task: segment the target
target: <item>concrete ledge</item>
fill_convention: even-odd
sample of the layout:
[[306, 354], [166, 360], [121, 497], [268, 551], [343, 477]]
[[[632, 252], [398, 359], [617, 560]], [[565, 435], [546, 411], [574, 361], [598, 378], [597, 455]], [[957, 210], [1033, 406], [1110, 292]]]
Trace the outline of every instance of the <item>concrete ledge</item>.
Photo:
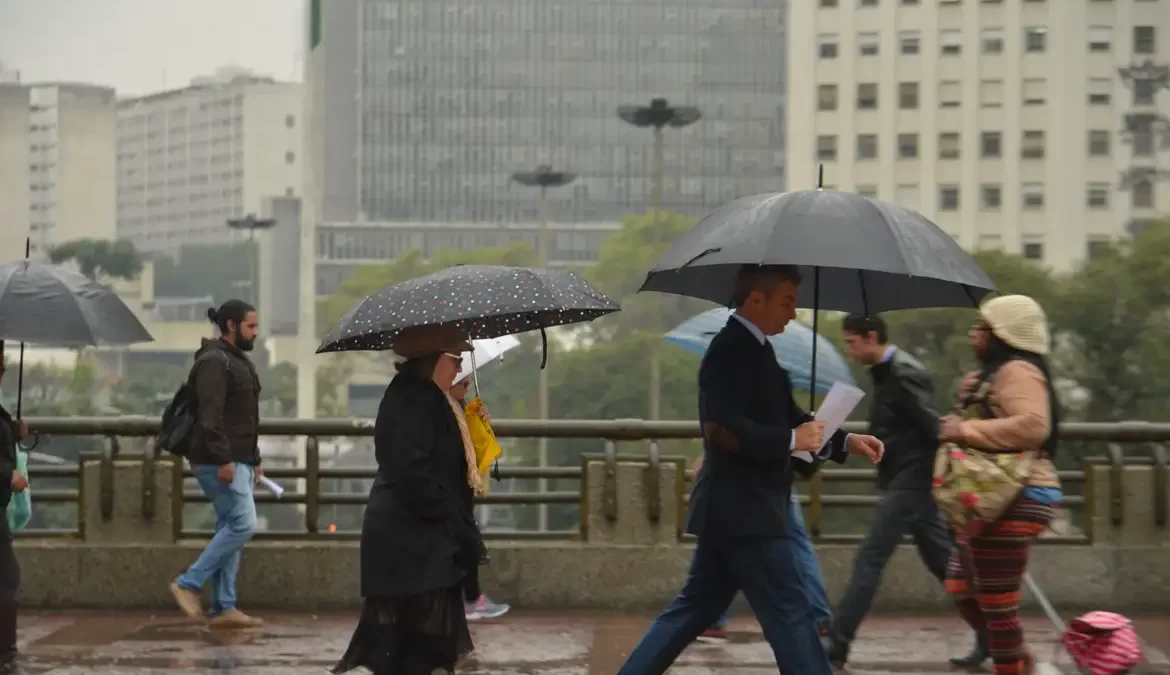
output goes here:
[[[492, 561], [483, 571], [484, 587], [492, 596], [525, 608], [655, 610], [664, 606], [682, 585], [692, 552], [689, 546], [628, 546], [587, 544], [580, 542], [494, 542], [490, 548]], [[150, 609], [171, 607], [167, 584], [199, 554], [201, 542], [166, 545], [97, 545], [74, 542], [18, 541], [17, 551], [22, 567], [23, 604], [30, 607], [53, 608]], [[1106, 608], [1124, 612], [1161, 611], [1170, 604], [1170, 569], [1165, 564], [1166, 549], [1152, 547], [1121, 549], [1081, 546], [1037, 546], [1032, 552], [1032, 575], [1062, 610]], [[355, 609], [358, 605], [359, 564], [357, 542], [263, 542], [252, 543], [245, 553], [239, 584], [242, 605], [259, 609], [324, 611]], [[875, 612], [937, 611], [949, 603], [912, 548], [902, 546], [886, 572]], [[818, 548], [831, 599], [837, 601], [851, 573], [856, 547], [827, 545]]]

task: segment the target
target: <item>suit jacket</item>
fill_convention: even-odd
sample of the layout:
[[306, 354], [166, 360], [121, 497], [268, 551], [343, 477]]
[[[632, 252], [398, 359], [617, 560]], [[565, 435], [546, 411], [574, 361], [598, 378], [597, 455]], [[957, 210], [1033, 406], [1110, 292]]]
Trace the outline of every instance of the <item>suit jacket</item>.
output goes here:
[[889, 360], [873, 366], [870, 371], [874, 381], [874, 390], [869, 413], [869, 433], [883, 441], [887, 452], [877, 467], [878, 487], [893, 489], [930, 490], [932, 483], [934, 458], [938, 447], [939, 412], [936, 407], [932, 380], [923, 365], [906, 352], [897, 348]]
[[[790, 457], [793, 429], [813, 418], [795, 404], [788, 374], [776, 360], [770, 344], [761, 344], [748, 328], [733, 316], [712, 341], [703, 359], [699, 374], [699, 413], [704, 445], [704, 464], [692, 490], [686, 524], [687, 533], [709, 537], [762, 536], [788, 536], [787, 521], [794, 465], [804, 462]], [[839, 431], [830, 440], [831, 460], [845, 462], [845, 432]]]

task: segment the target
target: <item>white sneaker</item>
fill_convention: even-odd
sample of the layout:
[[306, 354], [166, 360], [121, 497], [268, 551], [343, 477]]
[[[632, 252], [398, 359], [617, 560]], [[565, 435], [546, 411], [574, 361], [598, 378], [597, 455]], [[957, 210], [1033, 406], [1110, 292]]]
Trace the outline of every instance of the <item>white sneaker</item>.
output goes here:
[[510, 611], [510, 605], [493, 603], [486, 595], [481, 595], [475, 603], [465, 604], [465, 616], [468, 621], [497, 619]]

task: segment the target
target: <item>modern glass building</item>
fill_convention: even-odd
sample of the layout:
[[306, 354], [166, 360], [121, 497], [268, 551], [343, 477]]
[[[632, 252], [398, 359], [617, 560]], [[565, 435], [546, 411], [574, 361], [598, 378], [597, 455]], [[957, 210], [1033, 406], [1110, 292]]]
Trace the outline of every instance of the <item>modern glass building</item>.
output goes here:
[[785, 18], [787, 0], [330, 0], [317, 4], [320, 58], [316, 69], [323, 131], [322, 214], [323, 221], [530, 222], [539, 218], [535, 191], [509, 181], [510, 174], [544, 164], [579, 175], [571, 186], [549, 191], [554, 218], [563, 222], [613, 222], [623, 214], [644, 209], [650, 190], [653, 133], [621, 122], [615, 111], [622, 104], [647, 104], [654, 97], [700, 108], [703, 117], [695, 126], [665, 130], [664, 208], [700, 216], [737, 196], [784, 189]]

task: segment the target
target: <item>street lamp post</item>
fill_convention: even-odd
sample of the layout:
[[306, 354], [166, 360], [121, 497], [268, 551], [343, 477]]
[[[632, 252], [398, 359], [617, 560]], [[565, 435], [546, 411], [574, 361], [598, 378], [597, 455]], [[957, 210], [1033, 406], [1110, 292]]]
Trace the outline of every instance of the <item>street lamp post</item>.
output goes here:
[[255, 305], [259, 305], [257, 273], [257, 264], [258, 252], [255, 242], [255, 236], [256, 230], [266, 230], [274, 227], [276, 223], [275, 219], [269, 218], [258, 218], [253, 214], [249, 214], [243, 218], [226, 220], [226, 225], [233, 230], [247, 230], [249, 234], [249, 274], [251, 303]]
[[[663, 192], [663, 128], [670, 127], [682, 128], [693, 124], [701, 118], [701, 111], [695, 106], [671, 106], [665, 98], [653, 98], [649, 105], [623, 105], [618, 107], [618, 116], [624, 121], [634, 126], [653, 129], [653, 160], [651, 174], [651, 192], [649, 202], [651, 217], [652, 246], [656, 249]], [[649, 416], [653, 421], [661, 418], [661, 366], [660, 339], [652, 342], [650, 360]], [[653, 331], [660, 332], [660, 307], [655, 302], [651, 307], [650, 325]]]
[[[549, 232], [550, 219], [547, 193], [550, 188], [562, 187], [571, 183], [576, 179], [576, 174], [554, 170], [548, 165], [539, 165], [535, 171], [513, 172], [510, 179], [526, 187], [539, 187], [539, 215], [541, 223], [537, 250], [539, 265], [547, 268], [550, 258]], [[549, 416], [549, 391], [548, 372], [546, 368], [541, 368], [539, 372], [538, 403], [540, 420], [547, 420]], [[548, 467], [548, 439], [542, 436], [538, 442], [538, 461], [542, 469]], [[538, 513], [538, 531], [548, 531], [548, 504], [541, 504]], [[543, 493], [548, 491], [548, 482], [546, 478], [539, 478], [539, 490]]]

